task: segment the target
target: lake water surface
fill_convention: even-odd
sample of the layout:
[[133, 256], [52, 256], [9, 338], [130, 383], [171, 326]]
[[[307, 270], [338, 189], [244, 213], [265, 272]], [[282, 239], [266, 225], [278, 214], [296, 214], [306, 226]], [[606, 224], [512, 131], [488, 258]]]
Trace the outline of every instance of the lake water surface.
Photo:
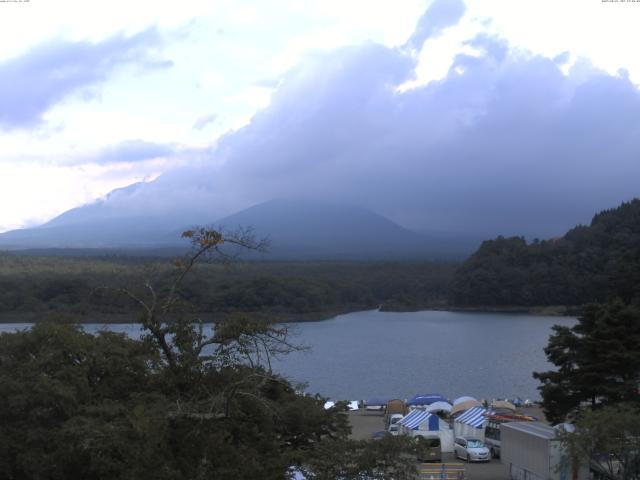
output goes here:
[[[290, 324], [296, 342], [311, 347], [311, 351], [291, 354], [275, 362], [274, 369], [296, 382], [308, 382], [307, 391], [338, 399], [364, 399], [377, 395], [390, 395], [405, 399], [417, 393], [439, 393], [451, 398], [466, 395], [490, 399], [498, 397], [538, 399], [539, 395], [536, 389], [538, 382], [532, 378], [532, 372], [550, 369], [543, 351], [554, 324], [573, 325], [575, 318], [535, 316], [518, 314], [474, 313], [427, 311], [404, 313], [367, 311], [341, 315], [326, 321]], [[101, 328], [124, 332], [133, 337], [140, 336], [139, 324], [107, 325], [88, 324], [83, 327], [88, 331], [96, 331]], [[0, 332], [28, 328], [30, 324], [0, 324]]]

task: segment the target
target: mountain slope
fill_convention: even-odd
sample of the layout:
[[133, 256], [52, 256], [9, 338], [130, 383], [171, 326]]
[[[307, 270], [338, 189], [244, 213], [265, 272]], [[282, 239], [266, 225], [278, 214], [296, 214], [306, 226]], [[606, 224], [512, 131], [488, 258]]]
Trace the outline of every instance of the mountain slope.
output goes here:
[[404, 228], [382, 216], [360, 207], [308, 200], [292, 199], [273, 200], [253, 206], [212, 223], [204, 207], [197, 211], [183, 207], [165, 210], [163, 215], [157, 208], [150, 209], [148, 214], [141, 214], [141, 208], [126, 208], [137, 193], [138, 184], [112, 192], [107, 198], [66, 212], [39, 227], [0, 233], [0, 248], [21, 249], [47, 249], [51, 248], [74, 249], [136, 249], [139, 255], [142, 249], [169, 248], [185, 249], [186, 244], [180, 237], [181, 232], [195, 225], [207, 224], [231, 230], [240, 227], [252, 227], [258, 237], [268, 236], [272, 242], [269, 252], [264, 258], [273, 259], [368, 259], [461, 258], [470, 252], [475, 245], [465, 242], [457, 242], [451, 237], [436, 237], [417, 233]]
[[635, 199], [612, 209], [603, 211], [595, 215], [589, 226], [579, 226], [569, 231], [564, 237], [529, 244], [521, 237], [503, 238], [484, 242], [478, 250], [465, 262], [457, 272], [451, 286], [451, 302], [458, 305], [578, 305], [596, 301], [600, 302], [617, 295], [627, 301], [640, 301], [640, 199]]
[[220, 220], [215, 224], [231, 230], [239, 226], [251, 226], [259, 237], [267, 236], [271, 239], [270, 257], [303, 258], [394, 258], [422, 256], [428, 253], [427, 238], [406, 229], [383, 217], [360, 207], [302, 200], [282, 200], [278, 199], [256, 205]]
[[183, 225], [202, 223], [208, 220], [205, 211], [182, 205], [175, 205], [171, 208], [160, 208], [156, 205], [144, 209], [144, 202], [135, 197], [150, 184], [137, 183], [126, 187], [114, 190], [104, 198], [82, 206], [68, 210], [46, 223], [37, 227], [15, 230], [0, 234], [0, 248], [20, 249], [49, 248], [125, 248], [157, 247], [172, 246], [179, 244], [179, 237], [165, 238], [166, 232], [179, 228]]

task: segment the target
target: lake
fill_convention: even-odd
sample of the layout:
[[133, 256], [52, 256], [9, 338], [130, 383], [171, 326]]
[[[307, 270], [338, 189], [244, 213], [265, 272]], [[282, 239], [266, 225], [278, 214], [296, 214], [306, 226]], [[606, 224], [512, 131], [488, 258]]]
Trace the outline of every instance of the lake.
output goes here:
[[[538, 399], [537, 382], [531, 375], [533, 371], [542, 371], [550, 368], [543, 351], [554, 324], [573, 325], [576, 319], [568, 317], [533, 316], [520, 314], [432, 311], [404, 313], [366, 311], [341, 315], [326, 321], [288, 324], [295, 335], [295, 342], [311, 347], [311, 351], [294, 353], [274, 362], [274, 369], [296, 382], [307, 381], [307, 391], [338, 399], [364, 399], [377, 395], [390, 395], [406, 399], [417, 393], [440, 393], [450, 398], [466, 395], [489, 399], [498, 397]], [[86, 331], [96, 331], [101, 328], [124, 332], [133, 337], [139, 336], [140, 328], [137, 324], [98, 325], [86, 324]], [[30, 324], [0, 324], [0, 332], [28, 328]]]

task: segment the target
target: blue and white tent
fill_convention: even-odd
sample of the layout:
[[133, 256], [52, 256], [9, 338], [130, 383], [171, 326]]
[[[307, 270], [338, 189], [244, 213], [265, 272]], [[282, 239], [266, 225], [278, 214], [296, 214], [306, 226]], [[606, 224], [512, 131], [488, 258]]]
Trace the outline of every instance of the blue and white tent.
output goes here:
[[482, 407], [475, 407], [468, 410], [456, 418], [456, 422], [459, 422], [470, 426], [474, 428], [480, 428], [484, 425], [487, 420], [486, 416], [487, 410]]
[[409, 430], [418, 430], [416, 429], [434, 431], [439, 430], [439, 420], [437, 416], [423, 410], [416, 409], [412, 411], [400, 420], [397, 423]]
[[399, 421], [401, 434], [412, 436], [420, 435], [439, 438], [441, 443], [442, 452], [453, 452], [453, 433], [446, 422], [440, 422], [439, 417], [423, 409], [414, 409]]
[[475, 407], [466, 411], [457, 417], [454, 422], [454, 432], [456, 437], [463, 436], [474, 438], [484, 441], [485, 433], [485, 427], [487, 423], [487, 410], [482, 407]]

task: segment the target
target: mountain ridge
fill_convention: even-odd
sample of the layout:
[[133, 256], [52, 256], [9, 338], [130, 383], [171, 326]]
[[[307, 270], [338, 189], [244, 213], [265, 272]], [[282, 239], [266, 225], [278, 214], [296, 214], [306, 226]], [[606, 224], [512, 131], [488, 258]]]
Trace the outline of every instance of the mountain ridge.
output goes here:
[[[195, 225], [205, 225], [232, 230], [240, 226], [253, 228], [257, 236], [271, 238], [271, 248], [267, 255], [259, 258], [278, 259], [361, 259], [460, 258], [471, 251], [473, 247], [468, 241], [457, 244], [450, 239], [436, 238], [407, 229], [379, 214], [358, 206], [306, 199], [274, 199], [247, 208], [213, 222], [202, 221], [202, 214], [186, 214], [182, 216], [138, 215], [122, 215], [98, 202], [69, 210], [41, 226], [7, 232], [0, 234], [0, 248], [19, 249], [113, 249], [132, 248], [139, 254], [142, 249], [170, 248], [175, 249], [186, 248], [187, 244], [180, 236], [181, 232]], [[129, 193], [139, 187], [135, 184], [111, 193], [116, 197], [123, 192]]]

